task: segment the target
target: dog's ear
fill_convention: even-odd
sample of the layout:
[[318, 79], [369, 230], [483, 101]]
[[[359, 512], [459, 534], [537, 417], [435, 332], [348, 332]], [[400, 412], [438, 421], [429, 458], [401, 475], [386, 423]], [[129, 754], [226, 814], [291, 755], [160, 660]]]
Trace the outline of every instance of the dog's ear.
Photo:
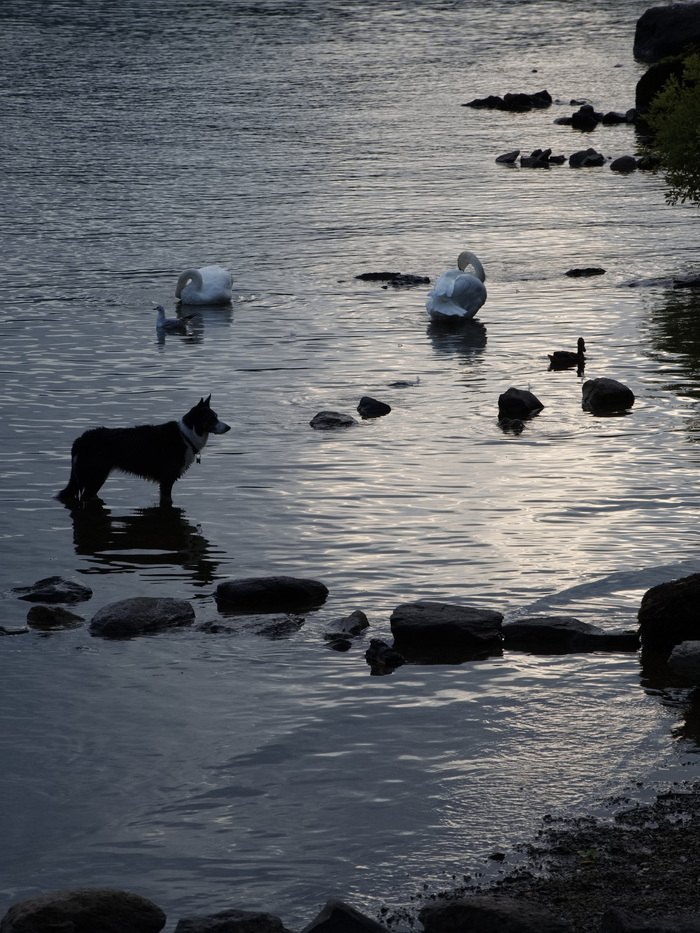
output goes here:
[[202, 396], [202, 398], [200, 398], [200, 402], [198, 404], [202, 406], [209, 407], [210, 407], [210, 405], [211, 393], [205, 400]]

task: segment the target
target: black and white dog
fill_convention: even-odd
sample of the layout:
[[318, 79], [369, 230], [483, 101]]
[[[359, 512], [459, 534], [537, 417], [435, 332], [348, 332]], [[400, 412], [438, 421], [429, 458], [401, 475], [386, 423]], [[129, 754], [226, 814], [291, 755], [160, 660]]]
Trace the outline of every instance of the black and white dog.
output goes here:
[[116, 428], [99, 427], [86, 431], [73, 442], [71, 454], [71, 472], [68, 484], [55, 498], [65, 502], [96, 496], [114, 469], [159, 483], [161, 504], [172, 503], [172, 486], [190, 467], [206, 444], [209, 434], [222, 434], [230, 431], [230, 426], [221, 421], [210, 407], [210, 396], [203, 398], [178, 421], [171, 421], [163, 424]]

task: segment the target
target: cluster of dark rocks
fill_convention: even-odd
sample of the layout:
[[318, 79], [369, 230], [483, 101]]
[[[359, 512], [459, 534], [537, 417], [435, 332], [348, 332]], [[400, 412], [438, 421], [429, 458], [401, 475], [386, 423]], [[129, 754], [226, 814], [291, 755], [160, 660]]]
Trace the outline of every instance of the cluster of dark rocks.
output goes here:
[[[321, 410], [309, 422], [312, 427], [317, 430], [332, 430], [338, 428], [343, 428], [358, 424], [357, 420], [351, 415], [331, 410]], [[391, 406], [384, 402], [369, 396], [363, 396], [357, 406], [357, 410], [363, 420], [373, 419], [387, 415], [391, 412]]]
[[[374, 673], [388, 673], [405, 663], [461, 662], [502, 654], [504, 649], [535, 652], [633, 651], [642, 646], [650, 650], [665, 650], [676, 670], [700, 678], [700, 601], [700, 574], [652, 587], [645, 595], [639, 611], [640, 631], [609, 631], [571, 616], [531, 616], [504, 624], [502, 612], [449, 602], [421, 600], [396, 606], [389, 619], [393, 643], [373, 637], [364, 657]], [[220, 581], [213, 594], [222, 622], [204, 622], [200, 629], [205, 632], [252, 632], [270, 637], [285, 637], [302, 627], [305, 613], [320, 610], [330, 593], [326, 585], [317, 580], [285, 576], [265, 576]], [[197, 618], [189, 600], [161, 597], [130, 597], [99, 608], [87, 625], [91, 635], [108, 639], [125, 639], [193, 625]], [[92, 591], [80, 583], [55, 576], [9, 592], [18, 598], [38, 604], [29, 610], [28, 620], [32, 628], [56, 630], [85, 622], [72, 612], [67, 622], [62, 604], [91, 599]], [[347, 650], [355, 638], [364, 634], [369, 625], [366, 614], [359, 608], [347, 616], [329, 622], [322, 637], [332, 648]], [[29, 629], [0, 629], [2, 634], [16, 634]], [[43, 609], [39, 624], [32, 623], [37, 608]]]
[[[577, 150], [568, 157], [569, 167], [576, 168], [600, 167], [610, 161], [610, 169], [615, 172], [626, 173], [635, 171], [639, 168], [646, 168], [650, 167], [645, 159], [627, 155], [610, 160], [591, 146], [584, 150]], [[528, 155], [521, 154], [519, 149], [511, 150], [496, 157], [495, 162], [513, 167], [519, 162], [521, 168], [533, 168], [548, 169], [555, 165], [561, 165], [567, 162], [567, 157], [561, 154], [553, 156], [551, 148], [543, 149], [537, 148]]]
[[372, 271], [358, 274], [354, 277], [358, 280], [372, 282], [382, 282], [386, 283], [381, 287], [386, 289], [390, 286], [397, 289], [406, 288], [430, 284], [430, 279], [428, 276], [406, 273], [387, 271]]
[[544, 88], [541, 92], [529, 93], [521, 92], [507, 93], [503, 96], [491, 95], [462, 104], [462, 106], [478, 109], [493, 109], [510, 112], [525, 112], [549, 108], [553, 102], [551, 94]]
[[[617, 415], [624, 414], [633, 406], [635, 399], [633, 391], [627, 386], [617, 380], [607, 377], [601, 377], [584, 381], [582, 388], [582, 409], [596, 415]], [[511, 387], [498, 398], [498, 422], [502, 429], [514, 433], [521, 433], [525, 422], [544, 409], [544, 405], [536, 395], [528, 390]], [[583, 360], [579, 365], [579, 375], [583, 370]], [[551, 364], [549, 368], [562, 368]], [[577, 365], [573, 357], [571, 365]]]
[[[167, 921], [166, 913], [153, 902], [136, 893], [112, 888], [79, 888], [49, 892], [12, 905], [0, 923], [0, 933], [160, 933]], [[174, 933], [290, 933], [280, 918], [270, 913], [259, 911], [246, 911], [233, 908], [210, 914], [179, 919]], [[315, 918], [303, 928], [302, 933], [387, 933], [387, 928], [338, 899], [329, 899]]]

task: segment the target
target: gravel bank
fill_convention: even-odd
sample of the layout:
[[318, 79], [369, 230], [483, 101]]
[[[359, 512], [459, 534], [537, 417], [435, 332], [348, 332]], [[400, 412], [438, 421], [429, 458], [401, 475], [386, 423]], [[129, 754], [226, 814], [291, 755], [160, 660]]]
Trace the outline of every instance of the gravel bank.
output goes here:
[[[535, 841], [519, 847], [517, 852], [520, 864], [497, 879], [484, 884], [470, 882], [439, 894], [419, 896], [416, 913], [425, 902], [445, 898], [458, 898], [476, 894], [501, 894], [546, 908], [558, 918], [569, 922], [574, 933], [594, 933], [599, 930], [602, 915], [611, 907], [625, 908], [646, 918], [672, 918], [676, 921], [700, 921], [700, 782], [680, 782], [648, 804], [634, 804], [619, 810], [611, 821], [593, 818], [559, 819], [546, 818]], [[417, 923], [414, 917], [385, 915], [379, 919], [389, 926]]]

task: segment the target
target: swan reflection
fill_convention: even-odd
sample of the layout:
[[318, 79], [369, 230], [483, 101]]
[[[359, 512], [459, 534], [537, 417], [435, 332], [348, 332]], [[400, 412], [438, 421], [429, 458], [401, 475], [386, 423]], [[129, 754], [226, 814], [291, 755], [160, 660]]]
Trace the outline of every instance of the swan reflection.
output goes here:
[[432, 322], [428, 325], [427, 332], [435, 352], [439, 354], [456, 354], [466, 356], [476, 355], [486, 348], [487, 340], [487, 329], [483, 323], [473, 320], [462, 320], [449, 326]]

